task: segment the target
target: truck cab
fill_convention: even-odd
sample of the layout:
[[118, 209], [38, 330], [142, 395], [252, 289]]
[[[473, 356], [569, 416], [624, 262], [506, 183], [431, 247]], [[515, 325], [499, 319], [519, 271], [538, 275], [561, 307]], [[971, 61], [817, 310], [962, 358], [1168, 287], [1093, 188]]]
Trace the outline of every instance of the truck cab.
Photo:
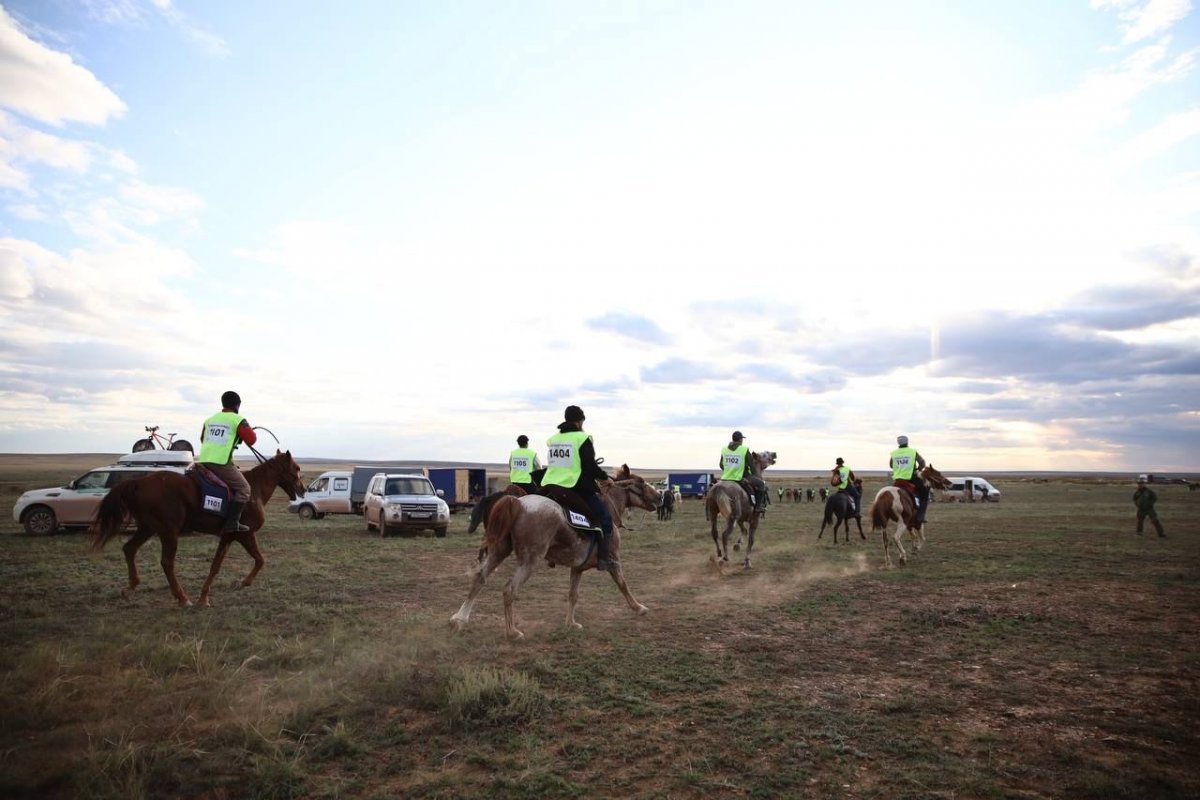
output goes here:
[[319, 519], [328, 514], [352, 514], [351, 499], [351, 470], [324, 472], [309, 484], [305, 495], [290, 502], [288, 508], [289, 512], [296, 513], [302, 519]]

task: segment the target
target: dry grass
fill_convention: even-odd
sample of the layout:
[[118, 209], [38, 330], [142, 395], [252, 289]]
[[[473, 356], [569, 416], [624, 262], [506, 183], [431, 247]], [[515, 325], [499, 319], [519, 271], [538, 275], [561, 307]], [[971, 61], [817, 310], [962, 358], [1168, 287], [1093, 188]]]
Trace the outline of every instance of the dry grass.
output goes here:
[[[816, 542], [820, 504], [773, 506], [760, 531], [752, 572], [712, 570], [711, 543], [699, 503], [688, 500], [668, 524], [635, 514], [622, 551], [630, 586], [651, 614], [633, 617], [606, 575], [586, 574], [578, 614], [584, 631], [563, 629], [568, 572], [561, 568], [537, 571], [517, 601], [524, 642], [505, 641], [500, 593], [508, 568], [489, 581], [470, 626], [453, 635], [447, 621], [464, 597], [476, 545], [458, 514], [447, 539], [382, 539], [365, 533], [359, 517], [302, 522], [274, 503], [261, 541], [268, 563], [254, 588], [237, 590], [249, 557], [231, 551], [209, 610], [174, 608], [150, 543], [142, 553], [143, 588], [128, 602], [118, 595], [125, 571], [118, 547], [90, 558], [79, 534], [26, 538], [9, 518], [0, 528], [0, 797], [537, 797], [610, 796], [1012, 797], [1179, 798], [1200, 795], [1196, 631], [1200, 616], [1200, 495], [1172, 486], [1158, 491], [1169, 540], [1134, 536], [1130, 485], [1082, 480], [1004, 482], [1001, 505], [938, 505], [931, 511], [930, 544], [905, 569], [883, 570], [880, 541]], [[0, 499], [11, 504], [18, 489], [52, 485], [93, 465], [43, 461], [27, 465], [0, 462]], [[215, 539], [189, 536], [181, 545], [178, 570], [193, 592], [206, 575]]]

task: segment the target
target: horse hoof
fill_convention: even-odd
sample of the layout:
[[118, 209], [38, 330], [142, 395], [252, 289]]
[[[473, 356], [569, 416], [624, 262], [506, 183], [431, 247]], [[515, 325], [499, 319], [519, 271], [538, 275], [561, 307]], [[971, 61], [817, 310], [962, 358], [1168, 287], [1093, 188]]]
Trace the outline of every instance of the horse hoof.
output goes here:
[[510, 639], [514, 641], [519, 640], [524, 638], [524, 633], [514, 628], [508, 634]]
[[120, 593], [123, 599], [127, 600], [131, 600], [134, 594], [134, 590], [130, 588], [122, 589]]
[[574, 629], [579, 630], [583, 628], [582, 624], [577, 622], [572, 621], [569, 624], [570, 627]]
[[465, 626], [466, 621], [457, 616], [452, 616], [449, 622], [452, 628], [456, 631], [462, 631]]
[[734, 547], [733, 548], [735, 552], [740, 551], [740, 543], [735, 543]]
[[209, 608], [212, 606], [211, 599], [207, 597], [202, 597], [198, 604], [200, 607]]
[[647, 606], [641, 604], [640, 603], [635, 613], [639, 616], [643, 616], [647, 614], [649, 610]]
[[185, 598], [185, 599], [179, 601], [178, 604], [181, 608], [185, 608], [193, 606], [193, 602], [189, 599]]

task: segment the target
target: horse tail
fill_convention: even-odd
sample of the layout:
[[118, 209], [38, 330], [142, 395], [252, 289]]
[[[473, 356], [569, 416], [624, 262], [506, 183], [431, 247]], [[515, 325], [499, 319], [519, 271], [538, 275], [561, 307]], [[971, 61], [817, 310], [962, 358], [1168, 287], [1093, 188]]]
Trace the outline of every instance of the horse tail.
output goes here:
[[90, 547], [91, 551], [99, 551], [112, 539], [119, 535], [128, 517], [138, 511], [137, 496], [138, 481], [126, 481], [113, 488], [102, 500], [89, 527]]
[[474, 533], [478, 527], [484, 520], [487, 513], [494, 501], [494, 496], [490, 495], [473, 506], [467, 530], [468, 535]]
[[486, 553], [510, 537], [512, 531], [523, 510], [518, 498], [508, 495], [499, 498], [493, 505], [487, 519], [486, 532], [480, 551], [481, 561]]
[[884, 493], [877, 496], [873, 503], [872, 503], [868, 512], [872, 526], [872, 531], [885, 529], [890, 514], [892, 497], [890, 493]]

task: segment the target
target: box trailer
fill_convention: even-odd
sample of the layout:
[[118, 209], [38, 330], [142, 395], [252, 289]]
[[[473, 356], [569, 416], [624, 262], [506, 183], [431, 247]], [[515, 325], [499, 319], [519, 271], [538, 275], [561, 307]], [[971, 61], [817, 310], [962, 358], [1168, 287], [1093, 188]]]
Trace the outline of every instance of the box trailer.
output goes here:
[[672, 487], [677, 486], [679, 492], [682, 497], [692, 496], [699, 497], [705, 496], [711, 487], [712, 475], [706, 472], [690, 472], [688, 473], [668, 473], [668, 482]]
[[429, 468], [425, 472], [435, 487], [443, 491], [443, 498], [453, 511], [471, 507], [485, 496], [488, 484], [486, 470], [482, 468]]

